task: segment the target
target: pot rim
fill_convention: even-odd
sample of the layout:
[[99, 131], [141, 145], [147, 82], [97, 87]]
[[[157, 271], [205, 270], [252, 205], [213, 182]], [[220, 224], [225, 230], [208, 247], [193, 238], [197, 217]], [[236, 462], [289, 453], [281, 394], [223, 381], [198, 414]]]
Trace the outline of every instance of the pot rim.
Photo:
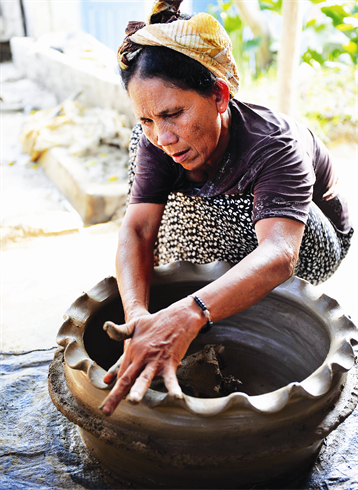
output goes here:
[[[276, 295], [303, 305], [324, 319], [330, 335], [330, 349], [321, 366], [301, 382], [292, 382], [277, 390], [259, 395], [248, 395], [239, 391], [220, 398], [196, 398], [185, 394], [183, 399], [177, 399], [167, 394], [148, 389], [142, 401], [148, 408], [163, 407], [181, 408], [198, 416], [213, 416], [234, 408], [263, 414], [276, 413], [282, 410], [293, 400], [314, 400], [327, 394], [333, 386], [333, 379], [336, 374], [341, 377], [354, 366], [356, 360], [353, 345], [358, 345], [358, 329], [348, 316], [344, 313], [338, 302], [325, 294], [319, 293], [314, 286], [301, 278], [291, 277], [272, 291], [269, 295]], [[106, 371], [88, 356], [83, 341], [83, 334], [91, 314], [119, 294], [115, 277], [109, 277], [101, 281], [88, 292], [79, 297], [67, 311], [64, 317], [65, 321], [58, 332], [57, 343], [65, 349], [64, 356], [67, 365], [72, 369], [81, 371], [92, 385], [99, 390], [110, 390], [109, 386], [102, 381]], [[207, 264], [193, 264], [183, 260], [154, 268], [152, 285], [159, 284], [169, 280], [171, 283], [191, 280], [215, 280], [232, 267], [230, 263], [217, 261]]]

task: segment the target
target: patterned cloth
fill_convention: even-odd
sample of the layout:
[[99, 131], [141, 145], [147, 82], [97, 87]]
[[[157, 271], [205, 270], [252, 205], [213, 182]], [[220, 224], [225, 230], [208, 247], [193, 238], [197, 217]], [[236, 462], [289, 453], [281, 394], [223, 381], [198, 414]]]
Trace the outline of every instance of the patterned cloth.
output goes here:
[[[253, 197], [250, 193], [242, 195], [221, 195], [214, 197], [190, 197], [178, 192], [169, 194], [158, 235], [154, 253], [156, 265], [163, 265], [170, 262], [183, 260], [198, 264], [209, 263], [216, 260], [229, 262], [236, 264], [257, 247], [258, 243], [254, 227], [252, 223]], [[334, 273], [349, 250], [353, 229], [347, 234], [340, 233], [324, 215], [315, 204], [311, 202], [308, 218], [303, 237], [295, 275], [306, 280], [315, 285], [322, 283]], [[135, 158], [142, 129], [139, 123], [133, 130], [130, 144], [129, 182], [131, 188], [135, 173]]]
[[[237, 66], [232, 54], [232, 43], [226, 31], [216, 19], [207, 13], [200, 13], [187, 20], [177, 20], [166, 23], [152, 23], [136, 30], [144, 24], [130, 23], [126, 31], [128, 35], [118, 51], [117, 56], [120, 67], [124, 69], [139, 50], [141, 45], [162, 46], [175, 50], [198, 61], [208, 69], [216, 76], [223, 79], [227, 82], [232, 98], [237, 93], [239, 86], [239, 76]], [[150, 19], [167, 8], [173, 11], [173, 6], [166, 2], [156, 2]]]

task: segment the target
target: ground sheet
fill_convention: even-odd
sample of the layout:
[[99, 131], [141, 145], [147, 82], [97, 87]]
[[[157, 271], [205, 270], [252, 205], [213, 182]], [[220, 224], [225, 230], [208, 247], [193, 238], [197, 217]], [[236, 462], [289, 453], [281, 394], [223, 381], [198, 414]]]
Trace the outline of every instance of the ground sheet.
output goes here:
[[[18, 354], [0, 353], [0, 391], [1, 395], [0, 410], [0, 490], [45, 489], [101, 489], [105, 490], [131, 488], [128, 484], [113, 477], [94, 460], [83, 443], [75, 425], [68, 421], [54, 406], [49, 396], [47, 384], [48, 368], [56, 349], [51, 349]], [[328, 437], [314, 466], [302, 481], [285, 485], [281, 488], [313, 489], [358, 490], [358, 407], [352, 415]]]

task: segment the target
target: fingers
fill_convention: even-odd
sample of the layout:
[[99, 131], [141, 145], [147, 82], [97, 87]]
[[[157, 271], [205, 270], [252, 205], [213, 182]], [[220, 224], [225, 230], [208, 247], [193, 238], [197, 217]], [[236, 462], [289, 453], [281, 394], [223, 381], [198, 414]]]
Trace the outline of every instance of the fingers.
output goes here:
[[169, 365], [163, 371], [163, 377], [166, 388], [168, 389], [169, 395], [182, 399], [183, 398], [183, 394], [176, 376], [176, 371], [174, 367]]
[[[120, 367], [123, 361], [124, 355], [123, 354], [113, 366], [108, 370], [103, 379], [104, 383], [110, 384], [114, 380], [118, 373]], [[117, 328], [118, 326], [112, 322], [106, 322], [102, 328], [108, 333], [111, 339], [114, 331], [116, 336], [118, 333]], [[124, 341], [124, 354], [128, 347], [131, 339], [126, 339]], [[122, 340], [118, 336], [114, 340]]]
[[145, 393], [149, 387], [157, 371], [157, 367], [156, 363], [149, 363], [145, 368], [141, 374], [137, 379], [131, 389], [128, 397], [127, 398], [129, 402], [135, 403], [139, 403], [142, 399]]
[[[99, 408], [100, 408], [105, 415], [111, 415], [121, 400], [125, 398], [130, 389], [130, 392], [127, 398], [129, 402], [135, 403], [139, 403], [142, 399], [157, 372], [158, 366], [155, 362], [148, 364], [133, 384], [133, 382], [138, 373], [138, 369], [130, 366], [122, 376], [117, 381], [114, 387]], [[170, 395], [176, 398], [183, 399], [183, 394], [176, 376], [174, 367], [168, 365], [163, 372], [164, 383], [167, 388]], [[122, 364], [123, 356], [121, 356], [117, 363], [111, 368], [107, 374], [114, 376], [113, 373], [118, 372], [119, 368]], [[106, 377], [104, 377], [105, 382], [108, 382]]]
[[104, 377], [103, 380], [105, 383], [109, 384], [113, 381], [117, 374], [121, 365], [123, 360], [124, 354], [118, 359], [118, 360], [108, 371]]
[[115, 385], [109, 394], [105, 399], [100, 407], [99, 407], [105, 415], [111, 415], [115, 409], [122, 399], [124, 399], [133, 383], [136, 376], [138, 374], [137, 369], [130, 366], [123, 375], [117, 381]]
[[128, 324], [118, 325], [110, 321], [104, 322], [103, 329], [106, 331], [110, 338], [117, 341], [122, 341], [132, 336], [134, 328], [134, 324]]

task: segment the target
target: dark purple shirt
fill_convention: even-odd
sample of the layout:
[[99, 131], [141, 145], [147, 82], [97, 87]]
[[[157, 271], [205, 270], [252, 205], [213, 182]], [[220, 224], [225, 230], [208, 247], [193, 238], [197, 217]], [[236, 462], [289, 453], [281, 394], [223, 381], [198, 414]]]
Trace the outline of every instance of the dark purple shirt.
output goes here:
[[254, 199], [253, 214], [253, 224], [262, 219], [276, 217], [290, 218], [306, 223], [310, 202], [313, 200], [340, 231], [346, 232], [350, 229], [348, 212], [345, 200], [339, 195], [328, 201], [323, 197], [337, 182], [330, 154], [321, 141], [304, 126], [288, 116], [271, 110], [267, 108], [240, 102], [234, 99], [230, 103], [232, 115], [229, 144], [222, 163], [215, 174], [205, 183], [195, 183], [188, 180], [183, 167], [175, 162], [160, 149], [154, 146], [143, 134], [140, 141], [136, 158], [136, 173], [131, 193], [130, 203], [152, 203], [165, 204], [170, 192], [180, 192], [191, 197], [213, 197], [222, 194], [252, 194]]

